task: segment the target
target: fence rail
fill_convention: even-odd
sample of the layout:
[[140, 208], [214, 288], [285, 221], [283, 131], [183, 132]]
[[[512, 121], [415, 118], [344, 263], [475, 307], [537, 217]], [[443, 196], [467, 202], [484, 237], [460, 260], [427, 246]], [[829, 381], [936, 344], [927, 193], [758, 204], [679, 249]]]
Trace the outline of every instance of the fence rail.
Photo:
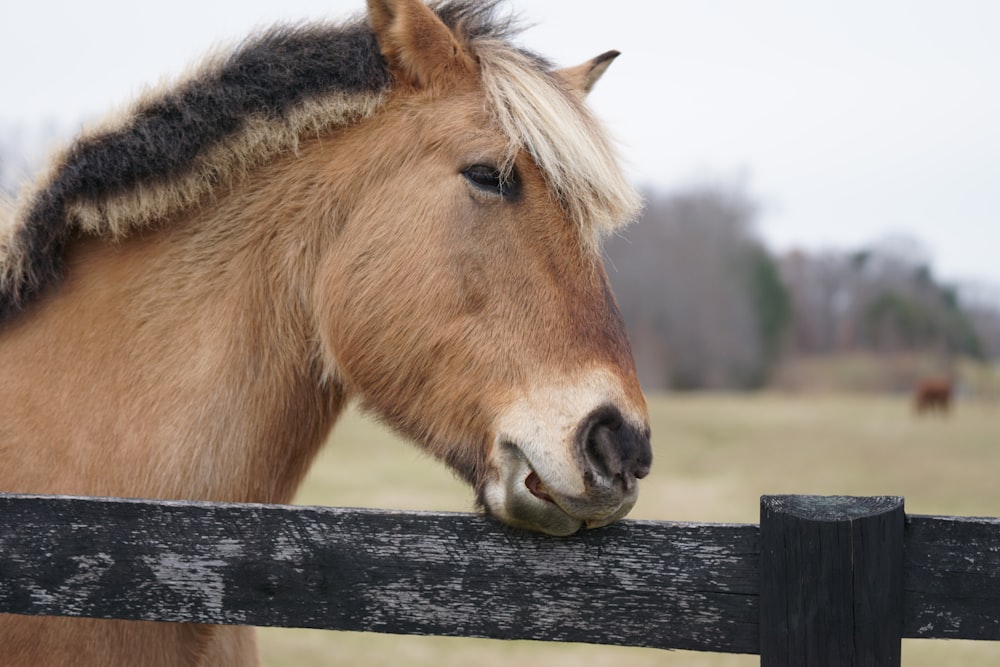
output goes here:
[[478, 515], [0, 494], [0, 612], [109, 618], [581, 642], [736, 653], [760, 654], [763, 665], [802, 664], [801, 655], [829, 655], [827, 664], [898, 664], [900, 637], [1000, 640], [1000, 518], [904, 516], [901, 499], [766, 495], [761, 501], [761, 525], [627, 521], [560, 540], [516, 531]]

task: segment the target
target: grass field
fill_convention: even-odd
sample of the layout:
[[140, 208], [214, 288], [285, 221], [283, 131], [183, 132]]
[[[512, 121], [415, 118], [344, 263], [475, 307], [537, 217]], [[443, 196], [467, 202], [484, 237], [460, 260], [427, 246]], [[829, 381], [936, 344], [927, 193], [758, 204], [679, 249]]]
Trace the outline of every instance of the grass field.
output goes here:
[[[1000, 404], [966, 401], [948, 418], [915, 418], [905, 399], [873, 396], [800, 397], [766, 394], [753, 396], [715, 395], [667, 395], [650, 400], [655, 462], [631, 518], [757, 523], [759, 495], [789, 493], [904, 496], [909, 513], [1000, 516]], [[758, 665], [756, 656], [737, 656], [570, 644], [398, 636], [285, 629], [260, 630], [262, 661], [269, 667], [336, 665], [351, 666], [382, 665], [506, 667], [512, 663], [566, 667], [577, 665], [740, 666]], [[301, 504], [457, 511], [472, 510], [473, 494], [444, 468], [369, 421], [351, 412], [341, 421], [296, 499]], [[903, 645], [903, 664], [908, 667], [1000, 665], [1000, 643], [906, 640]]]

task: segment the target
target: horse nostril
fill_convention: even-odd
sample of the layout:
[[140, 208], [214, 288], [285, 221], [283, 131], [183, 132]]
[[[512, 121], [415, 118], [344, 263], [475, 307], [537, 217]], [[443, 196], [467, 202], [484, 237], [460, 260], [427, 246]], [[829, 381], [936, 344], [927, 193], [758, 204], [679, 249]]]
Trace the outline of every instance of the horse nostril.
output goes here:
[[585, 449], [592, 465], [604, 478], [613, 478], [620, 467], [620, 461], [614, 445], [614, 436], [617, 429], [605, 423], [599, 423], [592, 426], [585, 438]]
[[652, 460], [648, 429], [638, 429], [626, 422], [618, 409], [612, 406], [604, 406], [596, 410], [583, 422], [578, 433], [578, 443], [591, 470], [606, 481], [620, 479], [626, 489], [630, 488], [635, 480], [644, 477], [648, 474]]

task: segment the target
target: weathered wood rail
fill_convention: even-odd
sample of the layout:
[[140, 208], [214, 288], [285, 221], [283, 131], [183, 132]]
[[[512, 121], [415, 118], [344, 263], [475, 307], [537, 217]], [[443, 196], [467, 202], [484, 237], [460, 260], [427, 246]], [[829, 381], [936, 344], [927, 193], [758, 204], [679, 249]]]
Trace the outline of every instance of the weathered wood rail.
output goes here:
[[761, 498], [761, 525], [705, 524], [629, 521], [561, 540], [514, 531], [480, 515], [396, 512], [352, 509], [0, 495], [0, 612], [223, 624], [237, 624], [594, 643], [759, 654], [763, 665], [899, 665], [900, 638], [1000, 639], [1000, 518], [904, 516], [901, 498], [774, 496]]

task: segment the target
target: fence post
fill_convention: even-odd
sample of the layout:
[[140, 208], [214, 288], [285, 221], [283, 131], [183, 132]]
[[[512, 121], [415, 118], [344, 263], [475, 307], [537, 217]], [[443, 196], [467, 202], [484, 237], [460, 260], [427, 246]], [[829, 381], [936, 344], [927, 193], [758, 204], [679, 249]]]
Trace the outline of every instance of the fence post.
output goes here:
[[762, 667], [784, 667], [899, 666], [903, 613], [902, 595], [904, 523], [903, 498], [895, 497], [762, 496], [761, 501], [760, 533], [761, 541], [760, 657]]

